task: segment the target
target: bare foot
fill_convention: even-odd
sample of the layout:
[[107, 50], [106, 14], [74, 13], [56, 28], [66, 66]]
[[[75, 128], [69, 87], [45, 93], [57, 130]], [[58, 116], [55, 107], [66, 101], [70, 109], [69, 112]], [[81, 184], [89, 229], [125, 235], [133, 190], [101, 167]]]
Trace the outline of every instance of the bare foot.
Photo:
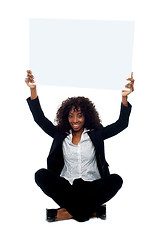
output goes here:
[[95, 211], [92, 215], [92, 217], [97, 217], [95, 216], [97, 215]]
[[72, 215], [68, 212], [67, 211], [65, 208], [62, 208], [57, 211], [57, 216], [56, 220], [58, 221], [62, 220], [71, 219], [72, 217]]

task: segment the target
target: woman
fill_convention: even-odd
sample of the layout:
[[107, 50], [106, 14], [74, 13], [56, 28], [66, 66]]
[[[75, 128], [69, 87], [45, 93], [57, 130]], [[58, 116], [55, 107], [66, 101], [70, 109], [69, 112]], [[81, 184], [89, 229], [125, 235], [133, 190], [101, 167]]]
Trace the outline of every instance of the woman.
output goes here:
[[125, 86], [130, 91], [122, 91], [122, 99], [120, 115], [118, 120], [114, 123], [105, 127], [103, 127], [100, 123], [99, 115], [93, 104], [88, 98], [80, 97], [69, 98], [63, 102], [57, 113], [57, 126], [54, 126], [45, 116], [41, 108], [32, 71], [28, 70], [27, 73], [26, 83], [30, 87], [31, 95], [27, 100], [30, 109], [33, 115], [35, 122], [48, 134], [54, 139], [47, 160], [47, 169], [40, 169], [35, 174], [35, 181], [45, 194], [52, 198], [60, 207], [59, 209], [51, 209], [47, 210], [47, 221], [58, 221], [72, 218], [80, 222], [85, 221], [94, 216], [103, 219], [106, 217], [106, 206], [103, 204], [110, 200], [118, 191], [121, 187], [123, 182], [122, 178], [116, 174], [110, 174], [105, 157], [104, 146], [104, 140], [117, 134], [123, 130], [128, 126], [130, 111], [131, 113], [131, 105], [127, 100], [127, 96], [134, 91], [134, 84], [133, 73], [131, 73], [131, 78], [127, 78], [130, 82]]

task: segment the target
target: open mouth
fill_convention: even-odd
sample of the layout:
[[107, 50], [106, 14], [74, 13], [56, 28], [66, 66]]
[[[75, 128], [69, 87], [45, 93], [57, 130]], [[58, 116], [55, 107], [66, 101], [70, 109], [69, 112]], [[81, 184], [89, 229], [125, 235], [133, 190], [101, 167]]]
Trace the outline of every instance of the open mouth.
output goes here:
[[73, 126], [72, 124], [73, 128], [78, 128], [79, 126], [79, 124], [73, 124]]

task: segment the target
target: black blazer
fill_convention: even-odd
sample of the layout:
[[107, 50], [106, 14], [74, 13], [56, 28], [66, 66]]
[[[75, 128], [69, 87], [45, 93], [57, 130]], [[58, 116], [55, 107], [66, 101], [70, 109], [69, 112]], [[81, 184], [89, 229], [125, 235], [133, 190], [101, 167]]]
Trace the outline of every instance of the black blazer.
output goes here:
[[[62, 143], [65, 138], [68, 134], [69, 133], [62, 133], [58, 131], [51, 121], [50, 121], [45, 117], [40, 105], [39, 99], [38, 97], [32, 101], [30, 97], [27, 100], [30, 109], [32, 113], [34, 119], [37, 124], [49, 135], [54, 139], [47, 159], [47, 167], [52, 170], [59, 174], [60, 174], [63, 168], [64, 164], [64, 162], [62, 150]], [[101, 125], [96, 129], [91, 130], [87, 132], [95, 148], [96, 152], [96, 156], [98, 168], [101, 176], [102, 177], [110, 174], [108, 166], [109, 166], [105, 159], [104, 140], [113, 136], [119, 133], [125, 129], [128, 126], [130, 113], [131, 111], [131, 107], [132, 107], [130, 103], [128, 103], [128, 107], [125, 107], [121, 102], [121, 107], [119, 119], [114, 123], [105, 127]]]

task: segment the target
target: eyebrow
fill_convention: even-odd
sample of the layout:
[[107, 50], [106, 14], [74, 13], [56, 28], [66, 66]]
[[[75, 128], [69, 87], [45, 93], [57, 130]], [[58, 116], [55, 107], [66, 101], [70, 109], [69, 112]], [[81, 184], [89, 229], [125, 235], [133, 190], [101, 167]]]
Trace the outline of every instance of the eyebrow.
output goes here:
[[[78, 114], [84, 114], [80, 111], [77, 111]], [[73, 116], [73, 113], [69, 112], [69, 116], [71, 113]]]
[[[77, 112], [79, 114], [83, 114], [83, 113], [80, 109], [79, 111], [75, 110], [74, 112]], [[69, 116], [71, 113], [73, 116], [73, 112], [69, 112]]]

